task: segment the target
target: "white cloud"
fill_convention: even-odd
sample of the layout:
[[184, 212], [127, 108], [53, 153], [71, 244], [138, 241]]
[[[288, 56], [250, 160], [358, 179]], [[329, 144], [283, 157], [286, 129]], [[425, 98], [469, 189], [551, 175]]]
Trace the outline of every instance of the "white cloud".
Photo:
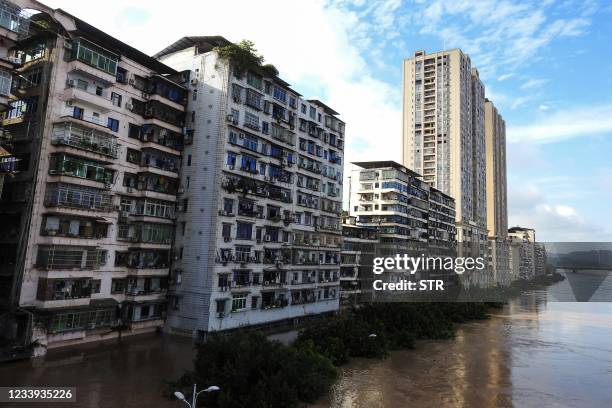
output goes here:
[[551, 80], [547, 79], [537, 79], [533, 78], [528, 80], [521, 85], [521, 89], [525, 90], [539, 87], [549, 82]]
[[[287, 3], [282, 0], [271, 0], [264, 6], [257, 1], [192, 2], [176, 7], [168, 7], [168, 2], [139, 0], [126, 1], [108, 0], [103, 8], [91, 7], [89, 3], [66, 0], [50, 0], [46, 3], [52, 7], [60, 7], [113, 36], [151, 55], [185, 35], [221, 35], [232, 41], [247, 39], [253, 40], [259, 52], [279, 69], [280, 75], [308, 98], [320, 99], [338, 111], [347, 123], [345, 162], [345, 175], [350, 161], [384, 159], [401, 160], [401, 90], [399, 86], [391, 86], [375, 77], [358, 46], [353, 40], [355, 35], [359, 37], [361, 46], [367, 46], [370, 40], [357, 14], [320, 0]], [[397, 0], [379, 2], [374, 11], [376, 26], [387, 28], [393, 25], [395, 12], [401, 3]], [[132, 25], [125, 22], [126, 9], [133, 15], [135, 10], [146, 11], [146, 18], [134, 18]], [[282, 25], [259, 23], [272, 20], [291, 23]]]
[[522, 226], [536, 229], [536, 236], [538, 240], [552, 242], [577, 242], [612, 241], [612, 230], [601, 224], [580, 215], [575, 208], [567, 204], [551, 203], [540, 187], [530, 183], [522, 183], [518, 184], [510, 184], [508, 191], [509, 203], [509, 226]]
[[547, 113], [545, 116], [531, 124], [519, 126], [508, 126], [508, 142], [516, 142], [549, 143], [579, 137], [584, 137], [612, 133], [612, 105], [604, 105], [602, 106], [588, 106], [564, 110], [560, 110], [553, 113]]
[[550, 106], [544, 104], [540, 104], [538, 107], [539, 110], [542, 111], [546, 111], [550, 109]]

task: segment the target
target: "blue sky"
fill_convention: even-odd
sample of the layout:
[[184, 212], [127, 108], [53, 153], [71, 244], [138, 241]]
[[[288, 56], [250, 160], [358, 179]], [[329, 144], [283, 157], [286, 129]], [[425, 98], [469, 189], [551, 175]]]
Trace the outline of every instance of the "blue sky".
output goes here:
[[167, 1], [105, 1], [105, 7], [91, 7], [89, 2], [69, 0], [42, 1], [49, 5], [64, 9], [145, 52], [153, 53], [184, 35], [222, 35], [231, 40], [252, 39], [266, 59], [278, 67], [283, 77], [305, 96], [322, 98], [340, 112], [347, 125], [347, 160], [400, 159], [401, 115], [401, 62], [419, 48], [428, 51], [459, 47], [469, 54], [485, 84], [487, 96], [497, 105], [507, 124], [509, 224], [536, 228], [538, 239], [552, 241], [612, 241], [612, 218], [607, 210], [612, 204], [612, 56], [610, 44], [612, 40], [612, 4], [608, 1], [456, 1], [347, 0], [331, 1], [184, 1], [169, 8]]

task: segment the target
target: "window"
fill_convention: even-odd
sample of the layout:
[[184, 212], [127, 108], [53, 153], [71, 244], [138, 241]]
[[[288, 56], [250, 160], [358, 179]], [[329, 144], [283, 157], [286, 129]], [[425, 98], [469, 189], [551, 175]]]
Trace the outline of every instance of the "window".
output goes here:
[[113, 105], [117, 107], [121, 107], [122, 97], [121, 95], [114, 92], [112, 92], [111, 95], [111, 101]]
[[224, 239], [228, 239], [231, 238], [231, 224], [227, 223], [223, 223], [222, 226], [222, 236]]
[[118, 132], [119, 125], [119, 121], [117, 119], [109, 118], [108, 119], [108, 123], [107, 125], [110, 130], [116, 132]]
[[236, 165], [236, 159], [237, 155], [236, 154], [232, 152], [228, 152], [227, 157], [227, 165], [232, 167]]
[[257, 89], [262, 90], [263, 86], [262, 85], [262, 80], [261, 76], [251, 72], [247, 72], [247, 83], [251, 86]]
[[256, 152], [258, 147], [258, 140], [256, 137], [249, 135], [245, 135], [244, 139], [243, 140], [243, 147], [245, 148]]
[[197, 100], [197, 91], [198, 93], [197, 89], [195, 91], [194, 89], [192, 95], [192, 99], [193, 101]]
[[95, 92], [97, 96], [102, 96], [103, 92], [103, 88], [99, 86], [96, 86], [96, 90]]
[[259, 301], [259, 297], [257, 296], [252, 296], [251, 301], [251, 308], [253, 309], [257, 309], [258, 307]]
[[216, 302], [217, 310], [216, 308], [217, 313], [224, 313], [225, 311], [226, 305], [226, 300], [224, 299], [217, 299]]
[[301, 112], [304, 114], [308, 113], [307, 112], [307, 106], [305, 104], [301, 104]]
[[192, 158], [191, 154], [190, 156], [189, 154], [187, 157], [187, 166], [191, 166]]
[[244, 126], [246, 126], [253, 129], [259, 130], [259, 117], [256, 115], [249, 112], [245, 112]]
[[74, 118], [81, 119], [82, 121], [84, 112], [83, 108], [77, 107], [75, 106], [73, 109], [73, 115], [72, 115]]
[[273, 91], [273, 95], [274, 99], [276, 99], [284, 103], [285, 103], [287, 98], [287, 94], [285, 90], [276, 86], [274, 86]]
[[316, 108], [312, 106], [310, 106], [309, 115], [310, 118], [314, 120], [316, 117]]
[[123, 293], [125, 289], [125, 280], [123, 279], [112, 279], [111, 284], [111, 293]]
[[252, 224], [248, 223], [241, 222], [237, 222], [237, 230], [236, 237], [237, 239], [250, 240], [252, 239]]
[[262, 127], [261, 129], [262, 133], [267, 134], [269, 134], [269, 123], [267, 122], [262, 122]]
[[117, 82], [124, 83], [128, 82], [127, 81], [127, 72], [125, 69], [118, 67], [117, 66], [116, 78]]
[[234, 312], [241, 311], [246, 309], [247, 299], [247, 294], [241, 294], [243, 293], [239, 294], [235, 294], [233, 295], [232, 304], [232, 312]]
[[256, 168], [257, 162], [255, 158], [247, 155], [242, 155], [241, 169], [247, 171], [251, 171], [249, 172], [255, 173], [257, 172]]
[[232, 199], [224, 198], [224, 202], [223, 209], [227, 214], [232, 214], [233, 212], [233, 206], [234, 200]]

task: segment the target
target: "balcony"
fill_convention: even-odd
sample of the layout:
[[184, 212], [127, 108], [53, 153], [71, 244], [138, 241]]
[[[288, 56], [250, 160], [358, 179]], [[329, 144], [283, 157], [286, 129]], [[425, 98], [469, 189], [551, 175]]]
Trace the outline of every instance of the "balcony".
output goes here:
[[154, 276], [152, 277], [129, 277], [127, 281], [126, 295], [130, 297], [134, 297], [158, 295], [166, 293], [168, 285], [167, 277], [163, 276]]
[[117, 138], [112, 135], [96, 130], [87, 128], [71, 122], [62, 122], [54, 125], [51, 141], [53, 145], [64, 145], [88, 151], [110, 157], [115, 159], [119, 157], [119, 150], [120, 146], [117, 142]]
[[40, 278], [38, 282], [37, 293], [37, 300], [45, 301], [66, 300], [90, 298], [92, 293], [92, 282], [91, 278], [70, 279], [50, 279]]
[[78, 38], [72, 41], [71, 47], [72, 51], [70, 57], [72, 61], [77, 60], [105, 74], [101, 77], [112, 83], [115, 79], [117, 71], [118, 56], [82, 38]]
[[157, 100], [150, 100], [145, 102], [137, 100], [133, 98], [132, 101], [131, 111], [142, 116], [144, 119], [155, 119], [169, 124], [179, 128], [184, 127], [184, 112], [180, 110], [171, 107]]
[[94, 92], [89, 91], [89, 88], [82, 88], [77, 86], [74, 81], [69, 79], [66, 83], [66, 88], [61, 99], [65, 101], [76, 101], [94, 107], [98, 111], [105, 113], [109, 112], [114, 108], [107, 91], [97, 92], [94, 89]]
[[132, 124], [130, 123], [128, 137], [138, 139], [144, 143], [144, 147], [156, 148], [160, 150], [159, 147], [165, 147], [170, 154], [174, 151], [182, 151], [184, 146], [184, 137], [181, 133], [175, 132], [160, 126], [152, 124], [147, 124], [140, 126]]
[[59, 183], [48, 183], [45, 194], [44, 205], [50, 207], [71, 208], [84, 210], [108, 212], [114, 210], [112, 203], [112, 196], [103, 190], [75, 185]]
[[146, 172], [142, 172], [138, 174], [138, 189], [141, 190], [176, 196], [178, 189], [178, 184], [177, 180], [172, 179], [156, 174]]
[[37, 256], [36, 267], [45, 270], [73, 270], [98, 269], [106, 263], [107, 251], [93, 247], [50, 246], [39, 246]]
[[102, 239], [107, 237], [108, 227], [111, 221], [101, 219], [77, 217], [58, 214], [56, 215], [45, 215], [43, 221], [41, 231], [41, 236], [59, 237], [85, 239]]
[[115, 264], [117, 266], [123, 266], [136, 269], [164, 269], [169, 268], [170, 264], [169, 255], [169, 250], [150, 250], [144, 249], [140, 250], [136, 249], [125, 252], [120, 252], [116, 253]]
[[170, 245], [172, 242], [174, 228], [172, 224], [135, 223], [131, 224], [119, 224], [117, 240], [128, 241], [135, 243], [139, 243], [165, 245]]
[[67, 176], [84, 179], [109, 185], [112, 181], [114, 172], [106, 168], [104, 163], [80, 158], [64, 154], [51, 154], [49, 165], [49, 175]]

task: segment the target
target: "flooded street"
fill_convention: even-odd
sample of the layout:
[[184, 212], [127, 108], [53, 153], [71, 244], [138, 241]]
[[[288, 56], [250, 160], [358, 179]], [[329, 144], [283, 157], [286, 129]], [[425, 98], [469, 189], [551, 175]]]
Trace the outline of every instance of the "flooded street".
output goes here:
[[[571, 303], [555, 302], [555, 297], [576, 291], [565, 280], [545, 290], [528, 293], [513, 301], [487, 321], [474, 322], [459, 326], [455, 341], [419, 341], [416, 350], [394, 352], [385, 360], [356, 359], [341, 369], [340, 379], [329, 396], [318, 403], [316, 407], [481, 407], [612, 407], [612, 303]], [[193, 352], [190, 341], [157, 336], [122, 339], [120, 344], [97, 344], [66, 351], [52, 351], [45, 359], [18, 362], [0, 365], [0, 384], [4, 386], [19, 385], [71, 386], [77, 388], [77, 403], [47, 405], [93, 408], [112, 407], [179, 407], [185, 404], [164, 399], [161, 394], [165, 380], [174, 379], [191, 366]], [[608, 276], [594, 296], [611, 298], [612, 282]], [[572, 279], [591, 279], [588, 275]], [[12, 406], [25, 407], [30, 405], [21, 403]]]

